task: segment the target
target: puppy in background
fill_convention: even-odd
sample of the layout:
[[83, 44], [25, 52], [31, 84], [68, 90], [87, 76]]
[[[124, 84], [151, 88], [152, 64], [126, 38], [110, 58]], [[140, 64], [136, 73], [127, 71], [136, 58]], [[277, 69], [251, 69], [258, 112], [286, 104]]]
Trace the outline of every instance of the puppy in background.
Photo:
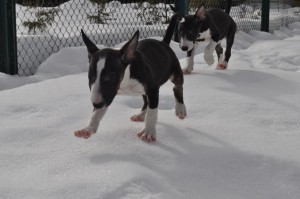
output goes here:
[[[231, 8], [232, 0], [228, 0], [227, 5], [225, 11], [218, 9], [211, 9], [207, 10], [202, 2], [199, 8], [194, 15], [185, 15], [181, 13], [175, 8], [171, 6], [171, 8], [175, 13], [179, 13], [182, 17], [179, 23], [178, 27], [178, 31], [179, 45], [182, 50], [187, 52], [187, 58], [186, 65], [183, 69], [183, 74], [190, 74], [193, 69], [194, 63], [194, 59], [195, 51], [198, 42], [209, 42], [205, 49], [204, 54], [204, 60], [209, 66], [213, 65], [215, 61], [213, 55], [214, 49], [218, 56], [218, 63], [216, 67], [217, 70], [223, 70], [227, 69], [229, 60], [231, 56], [231, 49], [233, 44], [236, 31], [236, 24], [233, 19], [229, 15]], [[227, 43], [225, 54], [223, 56], [223, 49], [221, 46], [221, 40], [225, 38]]]

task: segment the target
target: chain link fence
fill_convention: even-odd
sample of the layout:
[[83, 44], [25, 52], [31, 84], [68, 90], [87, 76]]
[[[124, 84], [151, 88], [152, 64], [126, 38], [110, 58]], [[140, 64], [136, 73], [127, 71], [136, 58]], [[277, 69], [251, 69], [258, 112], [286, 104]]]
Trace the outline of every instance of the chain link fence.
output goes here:
[[[34, 74], [38, 66], [53, 53], [54, 53], [65, 47], [84, 46], [79, 30], [83, 29], [92, 40], [98, 44], [110, 47], [130, 39], [133, 34], [136, 30], [140, 30], [140, 38], [159, 36], [164, 36], [169, 20], [173, 13], [169, 8], [168, 4], [173, 4], [175, 0], [150, 0], [144, 1], [140, 0], [123, 0], [119, 1], [99, 0], [17, 0], [16, 10], [17, 40], [18, 72], [19, 76], [26, 76]], [[247, 32], [254, 30], [260, 30], [261, 26], [261, 0], [233, 0], [233, 5], [230, 14], [236, 22], [239, 30]], [[298, 4], [299, 0], [271, 0], [270, 19], [270, 32], [294, 21], [300, 21], [300, 9]], [[227, 0], [210, 0], [206, 1], [206, 8], [225, 8]], [[190, 0], [188, 3], [188, 10], [190, 14], [193, 14], [204, 0]]]

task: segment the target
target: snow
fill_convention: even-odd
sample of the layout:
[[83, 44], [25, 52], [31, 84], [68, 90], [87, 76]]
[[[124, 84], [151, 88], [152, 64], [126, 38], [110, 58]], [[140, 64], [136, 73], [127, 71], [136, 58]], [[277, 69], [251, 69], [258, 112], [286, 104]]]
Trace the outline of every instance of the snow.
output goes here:
[[[300, 118], [300, 64], [299, 60], [300, 22], [279, 29], [272, 34], [255, 31], [247, 33], [241, 31], [237, 33], [228, 70], [218, 71], [206, 64], [203, 59], [204, 43], [200, 46], [195, 57], [195, 64], [193, 74], [185, 76], [184, 91], [184, 98], [187, 109], [187, 118], [181, 122], [175, 115], [172, 83], [168, 82], [161, 87], [157, 129], [157, 142], [149, 144], [140, 140], [136, 135], [143, 127], [143, 122], [131, 122], [129, 118], [140, 111], [143, 103], [142, 97], [117, 96], [101, 122], [98, 132], [88, 140], [75, 138], [73, 132], [86, 126], [92, 111], [87, 75], [88, 67], [86, 47], [72, 47], [63, 49], [52, 55], [40, 65], [35, 75], [30, 77], [19, 77], [0, 74], [0, 172], [0, 198], [99, 198], [108, 199], [161, 198], [165, 199], [184, 198], [204, 198], [209, 199], [222, 198], [239, 199], [243, 198], [272, 199], [290, 198], [295, 199], [300, 197]], [[172, 42], [171, 46], [180, 60], [182, 68], [185, 63], [185, 53], [180, 50], [177, 43]]]

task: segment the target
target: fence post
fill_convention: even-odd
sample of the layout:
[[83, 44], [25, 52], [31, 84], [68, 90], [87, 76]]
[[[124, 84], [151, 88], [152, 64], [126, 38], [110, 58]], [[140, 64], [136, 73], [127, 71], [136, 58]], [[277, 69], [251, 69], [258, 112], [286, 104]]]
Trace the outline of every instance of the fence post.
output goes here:
[[16, 27], [15, 4], [15, 0], [1, 0], [0, 3], [0, 72], [6, 73], [12, 75], [14, 75], [18, 73], [17, 57], [16, 34]]
[[[175, 0], [175, 8], [181, 12], [181, 13], [186, 15], [187, 13], [188, 15], [188, 0]], [[174, 39], [177, 43], [179, 41], [178, 34], [178, 24], [177, 24], [175, 30], [174, 35]]]
[[261, 21], [261, 31], [269, 32], [269, 22], [270, 6], [270, 0], [262, 0], [262, 4]]

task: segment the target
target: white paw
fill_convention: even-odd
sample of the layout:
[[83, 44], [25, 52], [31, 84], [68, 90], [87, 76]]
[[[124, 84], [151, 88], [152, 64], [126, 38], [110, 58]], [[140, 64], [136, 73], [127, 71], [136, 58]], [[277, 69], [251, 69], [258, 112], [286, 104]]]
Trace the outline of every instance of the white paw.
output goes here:
[[178, 118], [183, 120], [186, 116], [187, 115], [186, 110], [185, 104], [179, 103], [177, 102], [175, 105], [175, 113]]
[[144, 140], [148, 142], [154, 141], [153, 142], [157, 141], [156, 140], [156, 130], [155, 126], [154, 128], [147, 128], [145, 127], [142, 131], [137, 134], [137, 136], [141, 138], [141, 140]]
[[221, 64], [223, 62], [223, 58], [224, 58], [223, 54], [221, 54], [219, 59], [218, 60], [218, 64]]
[[147, 112], [146, 109], [142, 111], [141, 111], [137, 114], [131, 117], [130, 119], [133, 121], [144, 121], [146, 112]]
[[87, 127], [85, 128], [74, 132], [74, 134], [76, 137], [88, 139], [91, 135], [96, 133], [97, 129], [96, 129], [92, 127]]
[[226, 70], [228, 66], [228, 63], [225, 61], [220, 62], [217, 66], [216, 69], [217, 70]]
[[206, 63], [210, 66], [214, 64], [215, 60], [214, 59], [213, 54], [209, 53], [205, 53], [204, 55], [204, 59]]
[[193, 67], [184, 67], [186, 68], [182, 69], [182, 73], [185, 74], [191, 74], [192, 70], [193, 72]]
[[194, 56], [189, 56], [191, 57], [187, 57], [186, 61], [186, 65], [183, 69], [183, 71], [182, 69], [183, 74], [189, 74], [193, 71], [194, 61]]

